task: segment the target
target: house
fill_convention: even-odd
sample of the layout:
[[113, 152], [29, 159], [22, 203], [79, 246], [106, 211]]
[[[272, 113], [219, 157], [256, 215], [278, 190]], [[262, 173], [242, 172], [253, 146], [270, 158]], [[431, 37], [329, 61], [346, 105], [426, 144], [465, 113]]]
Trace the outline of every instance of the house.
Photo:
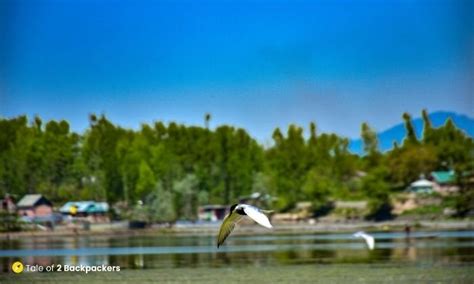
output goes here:
[[2, 199], [1, 200], [1, 204], [0, 211], [5, 212], [12, 213], [16, 212], [16, 206], [14, 202], [12, 197], [8, 194], [5, 194], [4, 198]]
[[410, 184], [408, 188], [408, 192], [430, 194], [434, 192], [438, 193], [442, 195], [446, 195], [457, 192], [460, 189], [456, 183], [456, 176], [454, 171], [450, 170], [451, 171], [435, 171], [431, 172], [427, 180], [423, 175], [420, 178], [420, 179]]
[[41, 194], [28, 194], [23, 197], [16, 205], [18, 214], [25, 217], [35, 218], [38, 217], [45, 217], [53, 215], [53, 210], [52, 203]]
[[431, 176], [432, 180], [440, 185], [450, 184], [454, 183], [456, 179], [455, 172], [452, 170], [448, 171], [435, 171], [431, 172]]
[[435, 171], [431, 172], [430, 177], [430, 181], [431, 179], [434, 183], [433, 190], [443, 195], [445, 195], [457, 192], [460, 188], [455, 184], [456, 180], [456, 176], [454, 170], [449, 170], [451, 171]]
[[410, 184], [409, 188], [408, 189], [409, 192], [427, 194], [431, 194], [435, 191], [434, 190], [435, 183], [432, 182], [424, 178], [420, 178], [420, 179]]
[[229, 208], [228, 206], [218, 205], [207, 205], [203, 206], [200, 206], [199, 209], [198, 215], [198, 219], [204, 221], [214, 221], [223, 220], [228, 212]]
[[109, 207], [108, 203], [104, 202], [86, 201], [71, 201], [64, 204], [59, 210], [62, 215], [69, 216], [73, 218], [77, 217], [80, 218], [87, 218], [92, 220], [90, 221], [108, 221], [107, 214]]

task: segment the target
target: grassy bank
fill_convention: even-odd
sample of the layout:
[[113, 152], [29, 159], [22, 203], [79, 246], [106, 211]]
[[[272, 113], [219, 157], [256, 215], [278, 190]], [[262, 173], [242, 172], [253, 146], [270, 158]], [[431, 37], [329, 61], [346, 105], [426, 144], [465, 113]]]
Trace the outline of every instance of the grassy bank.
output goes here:
[[193, 268], [134, 270], [125, 270], [118, 272], [91, 273], [87, 274], [73, 273], [25, 273], [17, 275], [11, 274], [0, 275], [0, 283], [86, 283], [90, 284], [99, 283], [197, 283], [303, 283], [412, 283], [416, 282], [433, 283], [472, 283], [474, 279], [474, 267], [467, 265], [436, 265], [416, 266], [402, 265], [398, 266], [370, 264], [340, 264], [336, 265], [296, 265], [272, 267], [265, 266], [261, 267]]

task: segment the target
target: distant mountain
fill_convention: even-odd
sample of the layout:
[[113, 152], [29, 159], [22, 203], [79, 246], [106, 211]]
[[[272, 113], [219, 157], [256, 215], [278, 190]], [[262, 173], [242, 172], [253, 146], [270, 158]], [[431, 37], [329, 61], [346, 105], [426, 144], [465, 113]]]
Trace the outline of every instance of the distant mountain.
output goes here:
[[[443, 126], [447, 119], [451, 118], [456, 126], [461, 129], [470, 136], [474, 138], [474, 119], [467, 116], [451, 112], [443, 111], [440, 111], [429, 114], [433, 127]], [[379, 143], [379, 147], [382, 151], [386, 151], [392, 149], [394, 140], [401, 144], [406, 134], [404, 124], [403, 122], [382, 132], [378, 133]], [[350, 140], [349, 150], [356, 154], [363, 154], [363, 144], [361, 139]], [[421, 139], [423, 128], [423, 121], [421, 117], [418, 117], [412, 120], [416, 131], [417, 137]]]

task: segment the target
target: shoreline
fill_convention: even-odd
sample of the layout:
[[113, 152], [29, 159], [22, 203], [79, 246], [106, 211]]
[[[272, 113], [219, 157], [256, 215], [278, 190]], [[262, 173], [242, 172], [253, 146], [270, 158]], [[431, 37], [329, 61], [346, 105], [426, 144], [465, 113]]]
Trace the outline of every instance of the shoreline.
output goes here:
[[[274, 223], [274, 228], [271, 232], [276, 234], [317, 233], [329, 233], [334, 232], [339, 233], [352, 232], [360, 230], [373, 231], [403, 231], [406, 224], [409, 224], [413, 230], [421, 230], [425, 231], [438, 230], [470, 230], [474, 229], [474, 220], [446, 220], [442, 221], [398, 220], [392, 220], [392, 221], [376, 222], [356, 221], [358, 222], [347, 221], [343, 222], [318, 222], [311, 224], [306, 222], [290, 223]], [[63, 228], [52, 231], [32, 231], [6, 232], [0, 233], [0, 240], [9, 240], [21, 237], [58, 237], [101, 236], [124, 236], [169, 235], [214, 235], [218, 231], [220, 222], [201, 225], [176, 225], [170, 228], [153, 226], [149, 228], [141, 229], [132, 229], [120, 227], [113, 223], [107, 224], [98, 224], [98, 229], [93, 226], [91, 230], [80, 230], [74, 231], [70, 229]], [[242, 224], [234, 234], [238, 235], [261, 234], [268, 234], [269, 230], [260, 226]]]

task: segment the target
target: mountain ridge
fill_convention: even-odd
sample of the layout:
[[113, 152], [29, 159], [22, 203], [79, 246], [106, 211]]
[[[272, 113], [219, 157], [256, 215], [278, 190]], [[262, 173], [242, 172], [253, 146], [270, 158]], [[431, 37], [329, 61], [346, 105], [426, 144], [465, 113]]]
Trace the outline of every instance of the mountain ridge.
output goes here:
[[[448, 111], [438, 111], [429, 113], [429, 117], [434, 128], [442, 126], [448, 118], [451, 118], [456, 126], [457, 127], [465, 132], [469, 137], [474, 137], [474, 119], [466, 115]], [[402, 122], [389, 128], [377, 133], [379, 141], [379, 149], [383, 152], [387, 151], [393, 148], [393, 142], [395, 141], [399, 144], [401, 144], [406, 134], [404, 123]], [[363, 143], [361, 138], [350, 140], [349, 149], [352, 153], [361, 155], [363, 152]], [[422, 138], [423, 124], [423, 119], [420, 117], [412, 118], [412, 120], [418, 140]]]

